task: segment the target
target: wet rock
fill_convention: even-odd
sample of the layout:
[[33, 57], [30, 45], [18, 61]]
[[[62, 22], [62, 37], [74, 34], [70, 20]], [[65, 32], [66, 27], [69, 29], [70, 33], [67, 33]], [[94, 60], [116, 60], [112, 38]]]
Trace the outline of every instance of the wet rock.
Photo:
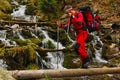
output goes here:
[[115, 22], [117, 23], [113, 23], [111, 27], [113, 28], [111, 29], [120, 29], [120, 21], [119, 23]]

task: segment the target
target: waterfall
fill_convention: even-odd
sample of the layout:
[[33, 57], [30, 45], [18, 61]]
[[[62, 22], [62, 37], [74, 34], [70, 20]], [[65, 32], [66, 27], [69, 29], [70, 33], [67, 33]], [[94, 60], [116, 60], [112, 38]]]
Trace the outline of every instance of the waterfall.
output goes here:
[[[7, 39], [6, 41], [6, 30], [2, 30], [1, 32], [0, 30], [0, 45], [2, 43], [7, 46], [12, 46], [10, 44], [10, 40]], [[0, 66], [6, 69], [8, 67], [6, 63], [3, 59], [0, 59]], [[0, 49], [0, 53], [2, 50], [3, 49]]]
[[30, 32], [32, 36], [38, 39], [39, 39], [38, 36], [37, 37], [34, 33], [34, 31], [37, 32], [37, 30], [35, 29], [33, 29], [29, 27]]
[[19, 6], [17, 10], [15, 9], [13, 9], [13, 13], [11, 13], [11, 14], [13, 18], [14, 19], [19, 18], [17, 19], [22, 19], [22, 20], [36, 22], [37, 20], [37, 16], [32, 16], [34, 15], [30, 16], [32, 15], [27, 15], [25, 14], [26, 6], [27, 5], [21, 5], [16, 1], [15, 0], [11, 3], [18, 6]]
[[7, 35], [6, 30], [2, 30], [1, 32], [0, 30], [0, 41], [1, 41], [7, 46], [11, 46], [10, 41], [9, 39], [6, 39], [6, 33]]
[[[48, 58], [48, 62], [45, 62], [43, 59], [43, 63], [47, 65], [48, 68], [57, 69], [64, 69], [64, 67], [62, 66], [64, 59], [64, 55], [62, 51], [58, 51], [56, 52], [48, 52], [47, 55], [48, 53], [47, 60]], [[43, 39], [43, 46], [45, 48], [47, 47], [45, 46], [44, 45], [47, 41], [51, 41], [53, 45], [54, 44], [55, 45], [55, 49], [59, 48], [57, 49], [63, 49], [64, 48], [61, 43], [58, 42], [58, 43], [48, 36], [47, 32], [43, 30], [39, 27], [38, 30], [42, 32], [45, 37], [44, 41]], [[59, 45], [59, 47], [56, 46]]]
[[44, 65], [46, 64], [43, 63], [44, 61], [41, 56], [40, 56], [38, 52], [36, 52], [37, 57], [36, 60], [37, 65], [41, 67], [43, 69], [44, 69]]
[[[48, 52], [47, 55], [48, 53], [47, 59], [50, 61], [46, 62], [45, 60], [41, 60], [48, 68], [57, 69], [63, 69], [64, 67], [63, 68], [62, 64], [64, 60], [64, 56], [62, 52], [60, 51], [58, 52]], [[13, 9], [13, 13], [11, 15], [14, 17], [12, 18], [17, 18], [22, 19], [27, 21], [31, 21], [32, 20], [34, 22], [36, 22], [37, 17], [35, 16], [33, 16], [25, 15], [26, 5], [19, 5], [18, 2], [14, 1], [12, 3], [18, 6], [19, 6], [17, 10], [15, 9]], [[64, 48], [61, 44], [56, 42], [48, 36], [47, 32], [43, 31], [42, 29], [38, 28], [41, 32], [42, 30], [42, 32], [45, 36], [45, 39], [43, 40], [43, 44], [47, 42], [47, 41], [51, 41], [52, 43], [53, 44], [54, 44], [56, 49], [60, 49]], [[17, 28], [18, 29], [14, 29], [13, 33], [18, 36], [21, 40], [25, 40], [23, 36], [21, 34], [21, 30]], [[36, 38], [38, 38], [35, 34], [31, 32], [31, 35], [35, 37]], [[17, 26], [15, 25], [13, 26], [11, 27], [13, 28]], [[37, 56], [39, 57], [41, 56], [39, 54], [35, 53], [40, 56]], [[59, 45], [59, 48], [56, 46]]]
[[15, 24], [10, 27], [14, 30], [13, 31], [14, 36], [18, 36], [19, 38], [20, 39], [24, 41], [25, 41], [24, 37], [21, 35], [22, 31], [22, 27], [21, 29], [18, 24]]
[[95, 56], [95, 60], [93, 61], [100, 63], [106, 63], [104, 64], [108, 63], [106, 60], [102, 59], [102, 49], [103, 45], [104, 45], [99, 36], [96, 35], [98, 34], [94, 32], [89, 34], [93, 35], [93, 39], [92, 43], [94, 47], [95, 46], [94, 50], [95, 48], [95, 54], [94, 52]]
[[0, 66], [5, 69], [7, 69], [8, 66], [4, 60], [0, 59]]
[[[56, 69], [64, 69], [64, 67], [62, 66], [64, 59], [64, 55], [62, 51], [57, 51], [59, 52], [50, 52], [46, 53], [49, 55], [45, 58], [47, 58], [47, 61], [46, 61], [43, 59], [42, 58], [38, 52], [36, 52], [37, 58], [36, 57], [36, 62], [38, 65], [39, 66], [40, 66], [43, 70], [45, 65], [47, 68]], [[34, 34], [38, 31], [43, 33], [42, 34], [46, 37], [42, 40], [43, 46], [41, 47], [45, 48], [48, 48], [47, 45], [44, 45], [49, 41], [53, 42], [52, 43], [55, 47], [55, 49], [63, 49], [64, 48], [61, 43], [58, 43], [48, 36], [47, 32], [43, 30], [39, 27], [35, 28], [36, 29], [29, 28], [30, 32], [31, 30], [31, 35], [36, 38], [39, 39], [39, 37]], [[59, 46], [59, 47], [56, 46], [60, 45]]]
[[24, 19], [25, 13], [24, 15], [26, 7], [25, 5], [19, 5], [18, 10], [13, 9], [13, 13], [11, 15], [14, 17], [12, 18], [18, 17], [19, 18], [23, 17]]

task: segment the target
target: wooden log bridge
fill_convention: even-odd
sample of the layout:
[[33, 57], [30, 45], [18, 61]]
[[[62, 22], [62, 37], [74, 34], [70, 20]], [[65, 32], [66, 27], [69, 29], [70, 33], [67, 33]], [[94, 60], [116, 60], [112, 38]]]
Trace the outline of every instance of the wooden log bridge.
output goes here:
[[117, 68], [113, 67], [115, 68], [96, 68], [82, 69], [70, 69], [56, 70], [22, 70], [8, 71], [10, 75], [12, 75], [14, 78], [19, 79], [36, 79], [45, 78], [47, 76], [51, 78], [65, 78], [70, 77], [68, 78], [73, 77], [77, 77], [89, 75], [87, 76], [91, 75], [95, 75], [106, 74], [119, 74], [120, 72], [120, 67], [115, 67]]

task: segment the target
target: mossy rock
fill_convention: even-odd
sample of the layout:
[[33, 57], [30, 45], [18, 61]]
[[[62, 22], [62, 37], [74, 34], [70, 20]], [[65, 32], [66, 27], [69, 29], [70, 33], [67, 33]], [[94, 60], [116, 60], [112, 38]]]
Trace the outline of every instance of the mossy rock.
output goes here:
[[81, 62], [79, 58], [79, 55], [74, 52], [69, 52], [71, 53], [67, 52], [66, 51], [65, 56], [64, 60], [65, 58], [63, 65], [65, 68], [70, 68], [68, 69], [73, 68], [80, 68], [81, 64]]
[[31, 63], [27, 65], [26, 70], [32, 70], [30, 69], [35, 70], [39, 70], [40, 69], [35, 63]]
[[9, 48], [2, 48], [0, 49], [1, 53], [1, 56], [0, 57], [5, 60], [7, 65], [8, 65], [8, 69], [25, 69], [26, 67], [27, 65], [28, 67], [28, 64], [32, 63], [30, 62], [35, 63], [36, 61], [36, 52], [33, 47], [34, 46], [29, 45], [25, 46], [21, 47], [23, 46], [17, 46]]

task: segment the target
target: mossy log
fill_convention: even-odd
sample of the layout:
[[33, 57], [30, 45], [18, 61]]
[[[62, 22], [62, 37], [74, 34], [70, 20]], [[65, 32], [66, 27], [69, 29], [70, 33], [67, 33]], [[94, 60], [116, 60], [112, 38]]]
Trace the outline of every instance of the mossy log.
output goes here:
[[14, 78], [19, 79], [35, 79], [33, 78], [37, 79], [44, 78], [47, 76], [51, 78], [58, 78], [73, 77], [77, 77], [89, 75], [93, 75], [108, 74], [119, 74], [120, 72], [120, 68], [118, 67], [114, 67], [116, 68], [98, 68], [84, 69], [70, 69], [56, 70], [22, 70], [8, 71], [10, 75], [12, 75]]

